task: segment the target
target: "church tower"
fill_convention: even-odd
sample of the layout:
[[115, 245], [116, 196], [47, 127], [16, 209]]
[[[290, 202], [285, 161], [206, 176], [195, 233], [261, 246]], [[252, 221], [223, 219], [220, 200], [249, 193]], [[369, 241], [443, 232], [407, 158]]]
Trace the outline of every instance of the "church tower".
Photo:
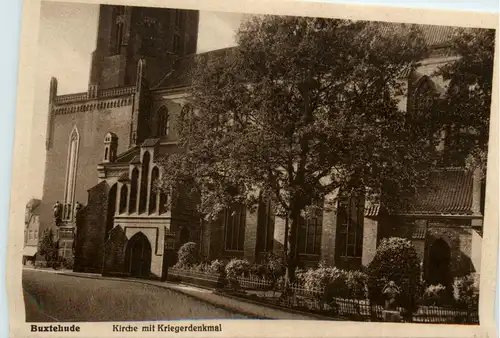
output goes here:
[[147, 71], [145, 78], [150, 87], [156, 85], [169, 70], [177, 59], [190, 54], [196, 53], [199, 15], [198, 11], [161, 8], [150, 8], [108, 5], [101, 5], [100, 8], [96, 49], [92, 56], [89, 84], [89, 95], [96, 97], [99, 90], [120, 87], [135, 85], [137, 73], [137, 62], [142, 59], [146, 61]]

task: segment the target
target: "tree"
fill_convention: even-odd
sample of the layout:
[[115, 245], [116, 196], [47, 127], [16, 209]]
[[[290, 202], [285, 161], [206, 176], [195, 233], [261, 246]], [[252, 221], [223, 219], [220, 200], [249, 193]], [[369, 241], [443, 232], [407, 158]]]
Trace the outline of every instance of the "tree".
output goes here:
[[479, 168], [484, 176], [486, 169], [487, 151], [488, 147], [493, 73], [495, 30], [479, 29], [458, 29], [452, 41], [451, 49], [459, 57], [456, 61], [446, 64], [435, 73], [450, 81], [450, 88], [447, 92], [439, 107], [443, 113], [438, 115], [441, 119], [440, 123], [447, 125], [449, 134], [447, 141], [447, 162], [463, 165], [464, 158], [466, 160], [465, 164], [470, 168]]
[[56, 240], [55, 242], [52, 229], [46, 229], [43, 233], [42, 238], [39, 245], [39, 253], [44, 257], [48, 267], [52, 266], [55, 267], [54, 264], [56, 264], [58, 257], [58, 244]]
[[432, 135], [431, 131], [408, 134], [413, 125], [406, 123], [404, 114], [397, 109], [397, 96], [402, 94], [404, 75], [415, 68], [427, 51], [418, 27], [411, 25], [394, 25], [342, 20], [278, 16], [258, 16], [240, 26], [237, 49], [199, 56], [192, 77], [192, 109], [182, 112], [178, 125], [181, 151], [168, 157], [164, 162], [160, 188], [174, 196], [188, 187], [198, 197], [197, 210], [208, 220], [217, 218], [221, 211], [237, 202], [254, 209], [261, 195], [275, 200], [275, 213], [287, 219], [286, 239], [287, 267], [287, 280], [293, 280], [298, 257], [296, 245], [299, 219], [325, 207], [323, 201], [332, 202], [331, 194], [339, 189], [345, 194], [368, 186], [372, 197], [380, 195], [382, 183], [400, 194], [391, 196], [395, 206], [404, 200], [400, 195], [412, 192], [422, 181], [422, 174], [432, 162], [433, 144], [426, 135]]

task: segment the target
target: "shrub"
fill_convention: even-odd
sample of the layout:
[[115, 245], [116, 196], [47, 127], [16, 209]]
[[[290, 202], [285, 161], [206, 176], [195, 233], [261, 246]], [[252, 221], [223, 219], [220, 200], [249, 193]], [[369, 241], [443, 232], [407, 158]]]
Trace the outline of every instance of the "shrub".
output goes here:
[[41, 256], [43, 256], [46, 262], [46, 266], [50, 268], [52, 267], [55, 269], [58, 265], [58, 241], [54, 240], [54, 236], [53, 232], [51, 228], [44, 230], [41, 240], [39, 244], [39, 252]]
[[467, 276], [455, 278], [453, 285], [453, 294], [455, 299], [457, 303], [460, 307], [472, 310], [478, 309], [479, 303], [479, 289], [477, 281], [472, 274]]
[[265, 258], [265, 263], [268, 273], [268, 278], [274, 281], [275, 281], [279, 278], [285, 275], [286, 267], [285, 260], [284, 256], [279, 254], [273, 253], [268, 253]]
[[311, 292], [317, 292], [318, 297], [321, 294], [323, 298], [346, 297], [347, 293], [346, 276], [345, 272], [334, 267], [328, 267], [322, 266], [316, 269], [310, 269], [303, 274], [304, 278], [304, 285], [305, 289]]
[[269, 273], [267, 266], [262, 264], [253, 264], [250, 268], [250, 273], [255, 276], [262, 278], [264, 278], [268, 277]]
[[415, 304], [420, 278], [420, 263], [415, 249], [409, 240], [401, 238], [393, 237], [383, 240], [378, 248], [373, 260], [369, 265], [367, 270], [368, 278], [368, 295], [371, 300], [376, 303], [383, 304], [384, 299], [383, 290], [389, 281], [394, 281], [400, 289], [399, 299], [400, 305], [412, 312], [415, 308]]
[[66, 259], [61, 257], [61, 266], [65, 269], [72, 270], [74, 265], [74, 261], [73, 258], [66, 258]]
[[210, 273], [216, 274], [223, 275], [225, 274], [225, 270], [226, 264], [222, 261], [217, 259], [213, 261], [212, 261], [209, 269]]
[[186, 243], [179, 249], [178, 254], [178, 261], [176, 265], [176, 266], [181, 268], [190, 267], [198, 263], [199, 263], [198, 249], [198, 245], [196, 243], [192, 242], [187, 242], [189, 243]]
[[367, 298], [368, 296], [367, 280], [368, 278], [366, 274], [360, 271], [346, 271], [346, 283], [348, 298], [355, 299], [360, 299], [362, 300]]
[[210, 271], [210, 265], [208, 263], [204, 262], [192, 266], [192, 269], [195, 271], [205, 273]]
[[306, 277], [306, 273], [307, 271], [303, 269], [299, 268], [297, 268], [295, 272], [295, 279], [296, 283], [303, 286], [305, 285]]
[[423, 305], [434, 306], [441, 306], [446, 304], [447, 296], [446, 291], [447, 293], [446, 287], [440, 284], [436, 285], [431, 285], [426, 288], [422, 296], [422, 303]]
[[250, 272], [250, 264], [247, 260], [234, 258], [225, 267], [225, 272], [227, 277], [231, 279], [234, 279], [241, 276], [246, 275]]

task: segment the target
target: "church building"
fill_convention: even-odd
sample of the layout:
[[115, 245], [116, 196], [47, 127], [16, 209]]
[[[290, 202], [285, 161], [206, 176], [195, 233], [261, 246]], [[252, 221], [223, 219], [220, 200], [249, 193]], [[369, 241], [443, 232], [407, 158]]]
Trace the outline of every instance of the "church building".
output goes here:
[[[47, 153], [43, 199], [40, 206], [40, 231], [51, 226], [58, 229], [60, 256], [74, 260], [74, 271], [151, 278], [163, 278], [166, 270], [166, 252], [177, 249], [188, 241], [197, 243], [203, 256], [207, 259], [242, 257], [252, 262], [259, 261], [267, 252], [282, 252], [285, 238], [285, 220], [273, 215], [270, 205], [262, 203], [255, 212], [240, 208], [229, 210], [216, 222], [208, 223], [199, 220], [192, 205], [188, 203], [175, 203], [173, 208], [168, 196], [157, 192], [153, 187], [162, 174], [161, 160], [167, 155], [177, 151], [175, 117], [189, 109], [189, 79], [186, 75], [197, 49], [199, 15], [198, 11], [101, 5], [100, 10], [97, 45], [93, 55], [87, 92], [58, 96], [56, 78], [51, 79], [46, 147]], [[479, 271], [480, 267], [484, 193], [484, 185], [479, 175], [461, 168], [445, 168], [432, 174], [429, 183], [433, 192], [415, 199], [410, 211], [395, 215], [385, 212], [383, 206], [368, 202], [347, 205], [300, 222], [298, 246], [302, 266], [314, 266], [320, 261], [343, 268], [359, 268], [373, 259], [377, 246], [383, 237], [402, 236], [412, 241], [420, 256], [424, 277], [435, 282], [447, 282], [453, 277]], [[408, 77], [407, 96], [401, 100], [400, 109], [417, 111], [427, 95], [444, 95], [450, 84], [432, 75], [439, 66], [456, 59], [447, 49], [451, 34], [450, 27], [422, 26], [427, 42], [432, 49], [430, 57], [422, 62], [420, 68]], [[207, 53], [208, 56], [232, 52], [229, 48]]]

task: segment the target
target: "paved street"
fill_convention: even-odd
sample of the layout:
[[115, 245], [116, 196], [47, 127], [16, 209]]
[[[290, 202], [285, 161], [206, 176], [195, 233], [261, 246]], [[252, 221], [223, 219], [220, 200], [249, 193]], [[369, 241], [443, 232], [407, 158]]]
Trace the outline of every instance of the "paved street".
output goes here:
[[247, 317], [217, 307], [171, 290], [152, 285], [148, 285], [125, 281], [82, 278], [35, 270], [24, 270], [22, 283], [26, 308], [26, 318], [27, 322], [80, 321], [124, 321], [194, 319], [243, 319]]

